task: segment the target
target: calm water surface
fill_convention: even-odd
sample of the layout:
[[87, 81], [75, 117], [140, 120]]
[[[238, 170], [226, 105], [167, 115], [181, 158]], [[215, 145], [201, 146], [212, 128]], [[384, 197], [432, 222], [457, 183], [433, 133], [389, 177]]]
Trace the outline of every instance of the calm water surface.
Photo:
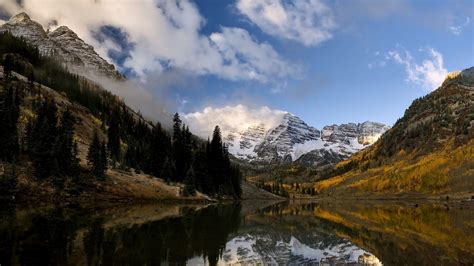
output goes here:
[[112, 207], [84, 207], [76, 206], [64, 207], [46, 206], [31, 208], [2, 205], [0, 223], [0, 265], [237, 265], [447, 265], [472, 265], [474, 261], [474, 210], [471, 205], [458, 205], [448, 208], [442, 204], [430, 203], [409, 204], [405, 203], [349, 202], [333, 203], [288, 202], [280, 203], [258, 202], [244, 202], [237, 204], [215, 205], [147, 205]]

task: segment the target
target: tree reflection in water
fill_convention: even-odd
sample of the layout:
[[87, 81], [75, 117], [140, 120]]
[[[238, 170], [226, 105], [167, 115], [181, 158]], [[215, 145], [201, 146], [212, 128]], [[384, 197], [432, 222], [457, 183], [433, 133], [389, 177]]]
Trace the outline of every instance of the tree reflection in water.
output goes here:
[[162, 264], [183, 265], [187, 263], [226, 264], [235, 262], [293, 264], [326, 262], [330, 264], [345, 263], [382, 263], [386, 265], [409, 265], [466, 264], [474, 262], [474, 248], [471, 242], [474, 237], [474, 212], [472, 206], [457, 207], [447, 210], [443, 205], [424, 203], [416, 207], [408, 204], [380, 203], [314, 203], [306, 202], [270, 204], [244, 202], [236, 204], [220, 204], [208, 206], [154, 205], [127, 206], [95, 209], [91, 208], [43, 206], [34, 208], [3, 206], [0, 210], [0, 265], [157, 265]]

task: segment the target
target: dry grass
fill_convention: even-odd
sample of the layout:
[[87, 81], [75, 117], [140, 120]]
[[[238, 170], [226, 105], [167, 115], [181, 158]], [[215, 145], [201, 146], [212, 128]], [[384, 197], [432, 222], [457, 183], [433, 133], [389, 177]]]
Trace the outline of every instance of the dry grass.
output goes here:
[[415, 192], [428, 195], [434, 195], [457, 192], [470, 193], [474, 193], [474, 154], [474, 140], [470, 140], [467, 144], [458, 147], [454, 147], [453, 143], [447, 143], [442, 150], [422, 156], [416, 157], [412, 154], [399, 153], [392, 164], [374, 168], [366, 172], [356, 171], [351, 171], [345, 174], [329, 179], [318, 182], [315, 185], [318, 191], [323, 192], [327, 191], [336, 192], [350, 192], [355, 195], [372, 194], [399, 194], [411, 192]]

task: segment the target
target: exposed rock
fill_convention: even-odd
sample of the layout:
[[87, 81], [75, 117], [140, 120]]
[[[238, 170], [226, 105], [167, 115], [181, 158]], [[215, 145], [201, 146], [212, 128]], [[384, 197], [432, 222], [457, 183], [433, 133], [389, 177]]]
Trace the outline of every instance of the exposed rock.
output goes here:
[[271, 127], [264, 124], [253, 125], [241, 132], [234, 130], [228, 133], [224, 140], [229, 147], [230, 153], [240, 159], [252, 162], [281, 163], [294, 162], [294, 161], [306, 164], [319, 165], [325, 165], [337, 162], [347, 158], [352, 154], [374, 143], [389, 127], [383, 124], [374, 122], [366, 122], [359, 124], [351, 123], [347, 124], [326, 126], [321, 131], [308, 125], [298, 117], [290, 113], [286, 113], [282, 117], [280, 122], [275, 126]]
[[52, 56], [57, 58], [68, 66], [70, 71], [81, 74], [88, 73], [100, 74], [117, 79], [124, 79], [124, 77], [116, 70], [114, 66], [98, 55], [92, 46], [86, 43], [81, 39], [71, 30], [67, 26], [62, 26], [51, 32], [47, 33], [44, 29], [42, 25], [34, 21], [25, 13], [20, 13], [12, 17], [7, 22], [0, 27], [0, 31], [10, 31], [14, 36], [22, 37], [29, 43], [37, 47], [39, 51], [42, 55]]

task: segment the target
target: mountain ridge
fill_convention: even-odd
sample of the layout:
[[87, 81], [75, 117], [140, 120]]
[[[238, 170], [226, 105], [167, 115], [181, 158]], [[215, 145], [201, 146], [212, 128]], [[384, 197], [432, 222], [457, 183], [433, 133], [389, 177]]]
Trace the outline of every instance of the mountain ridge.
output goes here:
[[23, 12], [11, 17], [7, 22], [0, 26], [0, 32], [5, 31], [9, 31], [15, 36], [24, 38], [29, 43], [37, 47], [42, 55], [52, 56], [57, 58], [68, 66], [69, 70], [78, 74], [101, 74], [114, 79], [124, 80], [124, 76], [116, 70], [114, 65], [109, 63], [98, 54], [92, 46], [84, 42], [76, 33], [66, 26], [60, 26], [52, 31], [45, 31], [41, 24], [31, 19], [27, 13]]
[[376, 197], [385, 196], [416, 195], [420, 196], [449, 194], [463, 197], [473, 195], [474, 191], [472, 180], [474, 172], [474, 67], [460, 71], [450, 73], [440, 87], [423, 97], [416, 99], [405, 112], [404, 116], [371, 147], [340, 163], [326, 176], [319, 176], [324, 180], [315, 182], [314, 187], [322, 194], [353, 196], [367, 196]]
[[352, 123], [326, 126], [319, 130], [307, 124], [300, 118], [288, 112], [284, 112], [279, 123], [273, 126], [267, 125], [265, 123], [253, 124], [243, 131], [231, 130], [223, 137], [228, 146], [229, 152], [239, 159], [249, 162], [272, 163], [285, 163], [294, 162], [319, 166], [337, 162], [343, 159], [347, 159], [350, 155], [374, 143], [389, 127], [381, 123], [368, 121], [361, 123]]

